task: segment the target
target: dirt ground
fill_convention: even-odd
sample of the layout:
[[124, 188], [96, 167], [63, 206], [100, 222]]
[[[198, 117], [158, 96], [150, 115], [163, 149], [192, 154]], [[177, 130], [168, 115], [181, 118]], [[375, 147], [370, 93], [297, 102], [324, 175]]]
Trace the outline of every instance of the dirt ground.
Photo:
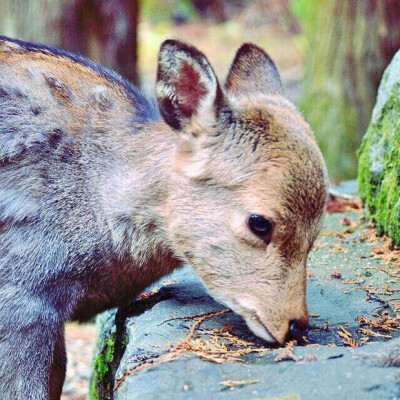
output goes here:
[[74, 324], [68, 324], [66, 327], [66, 342], [68, 361], [67, 373], [66, 380], [64, 384], [63, 393], [61, 400], [84, 400], [88, 398], [89, 385], [90, 381], [91, 367], [93, 353], [96, 333], [95, 324], [86, 324], [82, 325]]

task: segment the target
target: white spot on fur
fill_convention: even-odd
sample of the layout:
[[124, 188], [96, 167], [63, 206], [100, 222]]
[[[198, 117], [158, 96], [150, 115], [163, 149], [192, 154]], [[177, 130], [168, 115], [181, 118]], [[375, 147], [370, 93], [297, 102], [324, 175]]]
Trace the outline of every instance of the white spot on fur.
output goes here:
[[112, 108], [114, 104], [113, 97], [111, 93], [106, 87], [99, 85], [93, 89], [93, 96], [95, 103], [99, 106], [101, 110], [105, 111]]
[[249, 318], [245, 318], [246, 323], [253, 333], [257, 336], [261, 338], [270, 343], [276, 343], [276, 342], [275, 338], [273, 338], [264, 326], [255, 319]]

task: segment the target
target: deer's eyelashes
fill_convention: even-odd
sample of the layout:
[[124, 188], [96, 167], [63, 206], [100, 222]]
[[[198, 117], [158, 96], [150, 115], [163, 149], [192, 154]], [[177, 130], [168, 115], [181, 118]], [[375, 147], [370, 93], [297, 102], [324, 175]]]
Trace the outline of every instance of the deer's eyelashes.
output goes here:
[[251, 214], [247, 219], [247, 226], [251, 232], [262, 240], [267, 244], [271, 242], [273, 230], [274, 230], [274, 222], [270, 219], [258, 214]]

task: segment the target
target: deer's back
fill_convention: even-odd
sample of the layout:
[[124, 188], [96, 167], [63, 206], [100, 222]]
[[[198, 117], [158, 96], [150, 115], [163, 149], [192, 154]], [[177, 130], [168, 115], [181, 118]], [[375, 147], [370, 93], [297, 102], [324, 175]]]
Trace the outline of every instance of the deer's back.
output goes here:
[[133, 86], [111, 71], [78, 56], [62, 51], [0, 37], [0, 287], [4, 279], [17, 282], [20, 276], [27, 280], [52, 275], [60, 281], [60, 277], [70, 266], [74, 268], [78, 281], [80, 272], [78, 266], [102, 261], [104, 249], [102, 243], [107, 241], [107, 233], [100, 206], [98, 188], [101, 183], [101, 173], [113, 159], [113, 145], [117, 146], [121, 137], [134, 134], [137, 125], [157, 118], [156, 106], [138, 92]]

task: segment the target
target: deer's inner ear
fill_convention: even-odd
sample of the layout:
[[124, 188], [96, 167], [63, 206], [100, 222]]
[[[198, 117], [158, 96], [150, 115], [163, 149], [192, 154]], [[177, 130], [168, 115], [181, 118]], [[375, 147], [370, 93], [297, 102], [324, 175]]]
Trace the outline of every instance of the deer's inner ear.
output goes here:
[[156, 95], [160, 110], [165, 122], [175, 130], [181, 131], [189, 129], [195, 123], [206, 130], [215, 124], [220, 103], [222, 103], [222, 92], [214, 72], [206, 57], [198, 50], [179, 41], [168, 40], [162, 44], [159, 55], [157, 76]]
[[254, 44], [246, 43], [239, 48], [229, 71], [225, 86], [226, 90], [232, 95], [239, 97], [257, 94], [276, 95], [283, 95], [283, 90], [280, 75], [274, 62], [264, 50]]

